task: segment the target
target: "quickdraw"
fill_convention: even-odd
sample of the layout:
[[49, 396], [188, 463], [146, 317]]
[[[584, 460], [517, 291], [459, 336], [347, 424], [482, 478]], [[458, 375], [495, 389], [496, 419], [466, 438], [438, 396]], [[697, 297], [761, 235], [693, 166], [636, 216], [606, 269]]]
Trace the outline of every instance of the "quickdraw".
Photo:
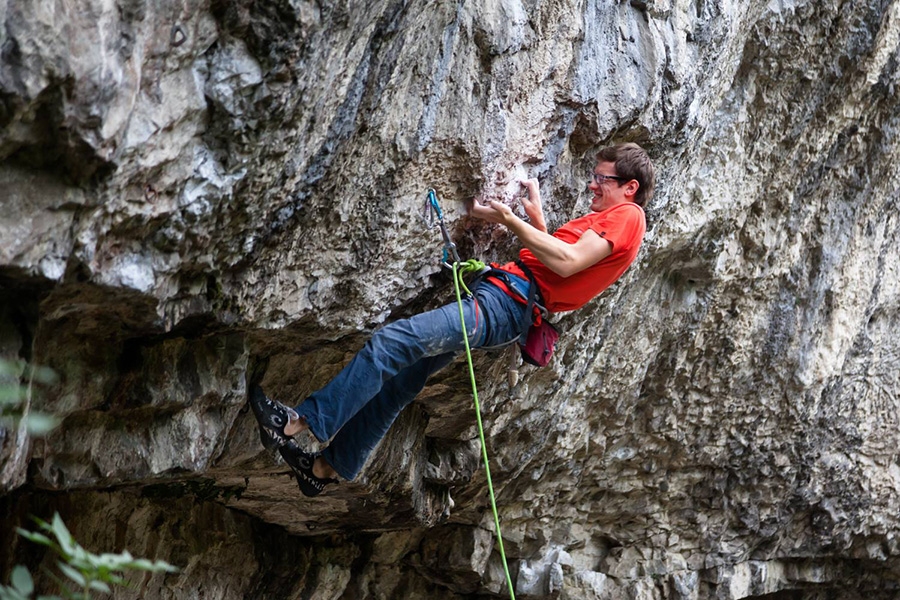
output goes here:
[[452, 268], [450, 261], [451, 257], [456, 264], [461, 262], [456, 245], [452, 240], [445, 224], [443, 214], [438, 201], [436, 193], [434, 189], [429, 189], [427, 195], [425, 206], [425, 213], [422, 217], [426, 225], [430, 230], [436, 226], [440, 227], [444, 243], [442, 261], [443, 265], [448, 268]]

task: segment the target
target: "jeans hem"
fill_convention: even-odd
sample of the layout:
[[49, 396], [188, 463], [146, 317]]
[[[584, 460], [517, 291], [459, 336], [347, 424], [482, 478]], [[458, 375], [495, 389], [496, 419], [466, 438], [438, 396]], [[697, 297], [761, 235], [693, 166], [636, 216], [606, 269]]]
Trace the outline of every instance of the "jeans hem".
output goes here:
[[324, 459], [339, 476], [346, 481], [353, 481], [358, 474], [358, 472], [353, 474], [352, 476], [347, 476], [347, 471], [338, 461], [334, 460], [334, 456], [326, 450], [320, 455]]
[[329, 438], [323, 438], [320, 434], [321, 428], [321, 424], [309, 414], [302, 410], [302, 404], [294, 408], [295, 412], [306, 422], [309, 432], [315, 437], [318, 442], [323, 443], [327, 442]]

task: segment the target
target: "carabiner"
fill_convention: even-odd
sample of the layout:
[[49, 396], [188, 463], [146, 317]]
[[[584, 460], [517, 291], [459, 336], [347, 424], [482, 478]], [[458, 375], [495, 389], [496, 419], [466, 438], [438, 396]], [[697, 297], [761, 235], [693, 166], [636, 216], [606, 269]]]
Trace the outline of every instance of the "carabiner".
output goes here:
[[438, 200], [435, 190], [433, 188], [428, 190], [425, 211], [428, 216], [424, 219], [426, 224], [429, 228], [433, 228], [435, 224], [435, 216], [437, 219], [437, 223], [440, 227], [442, 236], [444, 243], [442, 257], [442, 263], [449, 268], [451, 267], [449, 260], [452, 257], [455, 262], [460, 263], [460, 258], [458, 254], [456, 245], [452, 240], [444, 222], [444, 218]]

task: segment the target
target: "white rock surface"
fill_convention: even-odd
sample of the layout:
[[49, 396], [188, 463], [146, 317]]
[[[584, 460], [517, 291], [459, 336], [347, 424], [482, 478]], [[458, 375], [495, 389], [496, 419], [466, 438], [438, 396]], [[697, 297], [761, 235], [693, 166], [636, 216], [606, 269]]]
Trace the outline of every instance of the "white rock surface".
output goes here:
[[[553, 363], [542, 371], [524, 367], [518, 387], [507, 389], [507, 355], [479, 355], [477, 369], [505, 543], [519, 597], [583, 599], [895, 598], [900, 580], [900, 426], [900, 245], [900, 0], [645, 1], [491, 0], [487, 2], [107, 1], [8, 0], [0, 7], [0, 355], [51, 366], [62, 380], [34, 394], [30, 408], [64, 416], [62, 427], [45, 439], [32, 439], [7, 422], [0, 429], [0, 508], [11, 526], [59, 510], [84, 545], [164, 558], [183, 567], [181, 575], [154, 576], [116, 598], [461, 598], [505, 592], [465, 373], [458, 363], [441, 373], [399, 419], [360, 477], [309, 501], [260, 444], [245, 402], [246, 376], [258, 358], [269, 358], [263, 386], [276, 398], [295, 403], [329, 380], [377, 325], [449, 301], [448, 278], [439, 272], [440, 236], [421, 222], [426, 190], [435, 187], [461, 253], [489, 260], [510, 259], [519, 246], [506, 232], [465, 219], [465, 201], [488, 196], [516, 204], [516, 179], [538, 177], [551, 229], [588, 210], [586, 187], [595, 152], [606, 143], [634, 139], [648, 148], [658, 168], [658, 191], [648, 210], [648, 238], [635, 266], [599, 300], [558, 320], [565, 332]], [[29, 554], [10, 526], [1, 532], [3, 574]]]

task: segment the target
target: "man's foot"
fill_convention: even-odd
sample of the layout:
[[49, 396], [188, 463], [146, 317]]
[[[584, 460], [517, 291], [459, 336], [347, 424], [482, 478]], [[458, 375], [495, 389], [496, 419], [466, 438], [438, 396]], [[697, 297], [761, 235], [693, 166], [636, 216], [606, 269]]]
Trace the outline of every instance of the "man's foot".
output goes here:
[[282, 446], [278, 449], [286, 463], [290, 466], [296, 477], [301, 492], [308, 497], [314, 497], [321, 493], [326, 485], [338, 483], [337, 479], [317, 477], [313, 471], [317, 456], [304, 451], [291, 439], [287, 444]]
[[260, 427], [260, 439], [266, 449], [273, 450], [287, 444], [292, 438], [285, 430], [291, 421], [297, 421], [301, 418], [294, 410], [275, 400], [269, 399], [258, 384], [252, 384], [249, 389], [249, 402]]

